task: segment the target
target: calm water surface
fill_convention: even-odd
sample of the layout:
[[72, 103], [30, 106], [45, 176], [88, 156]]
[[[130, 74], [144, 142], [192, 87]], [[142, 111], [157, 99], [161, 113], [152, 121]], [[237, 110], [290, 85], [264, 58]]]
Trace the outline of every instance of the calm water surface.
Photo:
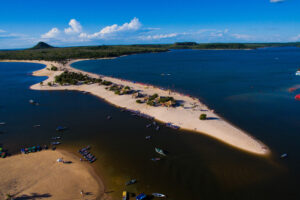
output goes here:
[[[288, 93], [287, 89], [300, 83], [300, 78], [293, 75], [300, 64], [300, 50], [292, 48], [282, 48], [250, 51], [174, 51], [165, 53], [132, 55], [111, 60], [97, 60], [74, 63], [74, 67], [93, 72], [157, 85], [193, 95], [200, 98], [227, 119], [266, 143], [271, 148], [273, 155], [269, 158], [262, 158], [242, 152], [202, 135], [163, 128], [158, 132], [150, 128], [144, 128], [150, 121], [132, 116], [127, 112], [123, 112], [91, 95], [67, 91], [34, 91], [27, 89], [30, 85], [42, 81], [46, 77], [33, 77], [29, 73], [43, 67], [42, 65], [25, 63], [0, 63], [0, 120], [8, 123], [1, 128], [0, 142], [9, 153], [17, 153], [22, 146], [38, 144], [49, 144], [51, 136], [62, 135], [62, 147], [75, 152], [84, 145], [91, 144], [93, 153], [99, 158], [93, 165], [107, 184], [107, 191], [119, 200], [123, 189], [136, 193], [143, 192], [149, 193], [158, 192], [167, 194], [170, 199], [296, 199], [300, 197], [298, 189], [300, 175], [298, 171], [300, 158], [299, 138], [300, 104], [293, 99], [295, 94]], [[166, 159], [156, 163], [151, 162], [150, 158], [155, 157], [154, 146], [169, 150], [170, 154]], [[69, 131], [58, 134], [55, 130], [58, 125], [69, 126]], [[123, 183], [132, 178], [136, 178], [139, 183], [126, 188]], [[283, 152], [289, 153], [289, 158], [285, 160], [278, 159], [278, 155]], [[30, 98], [39, 102], [41, 106], [34, 106], [27, 103]], [[151, 142], [144, 139], [146, 135], [153, 135]], [[41, 128], [31, 128], [35, 124], [41, 124]], [[107, 120], [106, 115], [111, 115], [113, 120]]]

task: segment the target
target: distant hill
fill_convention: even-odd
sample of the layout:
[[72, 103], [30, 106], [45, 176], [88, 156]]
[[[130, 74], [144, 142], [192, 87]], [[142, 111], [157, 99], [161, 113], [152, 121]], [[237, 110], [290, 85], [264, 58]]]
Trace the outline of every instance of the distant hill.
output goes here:
[[45, 49], [54, 48], [54, 47], [44, 42], [40, 42], [33, 47], [30, 49]]

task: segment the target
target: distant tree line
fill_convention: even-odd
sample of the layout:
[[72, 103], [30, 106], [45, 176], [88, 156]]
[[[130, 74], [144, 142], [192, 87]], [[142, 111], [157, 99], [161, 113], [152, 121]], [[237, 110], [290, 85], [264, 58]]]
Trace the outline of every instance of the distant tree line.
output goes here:
[[15, 60], [39, 60], [56, 61], [64, 63], [71, 59], [92, 59], [108, 57], [114, 57], [139, 53], [163, 52], [172, 49], [254, 49], [264, 47], [272, 47], [293, 46], [300, 47], [300, 43], [215, 43], [199, 44], [195, 42], [179, 42], [172, 44], [158, 44], [150, 45], [152, 44], [136, 45], [106, 45], [96, 46], [76, 47], [72, 47], [56, 48], [40, 41], [35, 47], [29, 49], [23, 50], [6, 50], [0, 51], [0, 60], [8, 59]]

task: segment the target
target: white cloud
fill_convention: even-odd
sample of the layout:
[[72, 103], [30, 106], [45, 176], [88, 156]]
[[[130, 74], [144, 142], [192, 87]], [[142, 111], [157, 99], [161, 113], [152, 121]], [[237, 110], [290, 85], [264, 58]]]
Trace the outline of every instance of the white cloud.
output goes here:
[[296, 36], [291, 38], [291, 41], [296, 42], [296, 41], [300, 41], [300, 34], [299, 34]]
[[51, 30], [41, 36], [43, 39], [47, 39], [54, 38], [58, 36], [60, 32], [58, 28], [52, 28]]
[[104, 38], [107, 36], [109, 36], [117, 33], [126, 32], [130, 32], [139, 30], [142, 25], [139, 20], [139, 19], [135, 17], [128, 23], [123, 23], [125, 24], [118, 26], [120, 25], [114, 24], [110, 26], [107, 26], [103, 28], [98, 32], [92, 34], [82, 33], [80, 35], [81, 38], [92, 39], [97, 38], [99, 39]]
[[65, 33], [67, 34], [80, 33], [82, 31], [82, 27], [80, 23], [75, 19], [71, 19], [69, 23], [69, 26], [71, 26], [65, 29], [64, 30]]
[[247, 40], [252, 39], [252, 36], [250, 35], [245, 34], [241, 34], [235, 33], [236, 34], [232, 34], [230, 35], [237, 39]]
[[270, 0], [271, 3], [277, 3], [284, 2], [286, 0]]
[[0, 28], [0, 33], [2, 33], [7, 32], [5, 30], [1, 29]]
[[161, 39], [172, 38], [178, 36], [178, 34], [176, 33], [173, 33], [169, 34], [160, 34], [154, 35], [142, 36], [139, 38], [146, 40], [157, 40]]

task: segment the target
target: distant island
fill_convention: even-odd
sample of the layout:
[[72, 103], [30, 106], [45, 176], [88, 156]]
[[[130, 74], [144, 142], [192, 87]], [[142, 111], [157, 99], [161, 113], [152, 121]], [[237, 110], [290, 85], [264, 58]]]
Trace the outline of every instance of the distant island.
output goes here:
[[141, 53], [146, 53], [165, 52], [171, 49], [192, 49], [213, 50], [222, 49], [231, 50], [235, 49], [239, 50], [248, 49], [254, 49], [268, 47], [278, 47], [291, 46], [300, 47], [300, 42], [292, 43], [201, 43], [201, 44], [194, 42], [177, 42], [173, 44], [149, 44], [127, 45], [108, 45], [92, 46], [70, 47], [55, 47], [48, 44], [44, 42], [39, 42], [38, 44], [31, 48], [23, 50], [4, 50], [0, 51], [0, 60], [40, 60], [66, 62], [72, 59], [90, 59], [110, 57], [116, 57], [126, 55]]

